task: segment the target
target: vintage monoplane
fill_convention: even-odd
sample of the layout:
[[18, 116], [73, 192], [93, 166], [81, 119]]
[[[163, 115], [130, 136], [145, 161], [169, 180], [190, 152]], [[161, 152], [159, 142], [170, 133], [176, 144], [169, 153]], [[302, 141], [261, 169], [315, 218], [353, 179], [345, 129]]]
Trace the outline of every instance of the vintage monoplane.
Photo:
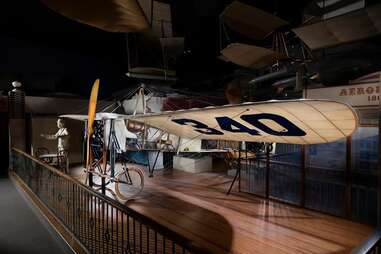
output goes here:
[[[350, 136], [356, 129], [358, 125], [358, 118], [354, 110], [348, 105], [340, 102], [327, 100], [308, 100], [304, 99], [279, 101], [275, 100], [260, 102], [249, 102], [240, 104], [182, 110], [140, 115], [128, 115], [109, 113], [96, 113], [96, 108], [99, 80], [96, 80], [93, 86], [90, 99], [88, 115], [62, 115], [61, 117], [87, 121], [87, 161], [85, 170], [90, 186], [94, 186], [93, 175], [98, 176], [101, 180], [100, 186], [104, 192], [107, 183], [115, 183], [115, 190], [118, 197], [123, 200], [127, 200], [135, 196], [142, 190], [144, 183], [143, 174], [139, 168], [128, 166], [124, 163], [122, 169], [116, 172], [115, 167], [115, 154], [123, 150], [125, 143], [125, 137], [118, 138], [115, 130], [121, 131], [126, 130], [129, 124], [139, 124], [156, 128], [179, 137], [184, 137], [191, 141], [195, 139], [241, 141], [276, 143], [301, 144], [307, 145], [332, 142]], [[103, 129], [106, 134], [102, 145], [98, 145], [99, 150], [104, 151], [101, 155], [97, 155], [96, 144], [91, 144], [91, 140], [98, 130], [94, 129], [94, 120], [105, 122]]]

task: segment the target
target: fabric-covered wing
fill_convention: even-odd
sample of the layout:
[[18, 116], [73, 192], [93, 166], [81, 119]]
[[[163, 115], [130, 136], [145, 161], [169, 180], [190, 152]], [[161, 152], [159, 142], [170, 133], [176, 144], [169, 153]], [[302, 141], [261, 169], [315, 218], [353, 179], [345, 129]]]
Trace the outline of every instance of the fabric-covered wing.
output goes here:
[[241, 2], [239, 1], [234, 1], [223, 11], [222, 16], [222, 21], [233, 30], [247, 37], [257, 40], [265, 39], [269, 35], [274, 31], [279, 28], [288, 24], [289, 23], [278, 17], [268, 13], [262, 10]]
[[72, 114], [68, 114], [64, 115], [60, 115], [59, 117], [61, 118], [65, 118], [81, 121], [87, 121], [88, 117], [88, 115]]
[[332, 142], [350, 135], [356, 130], [358, 122], [357, 116], [351, 107], [340, 102], [320, 100], [294, 100], [292, 101], [272, 101], [257, 103], [248, 103], [236, 105], [229, 105], [218, 107], [211, 107], [200, 109], [194, 109], [169, 112], [132, 117], [133, 120], [142, 122], [178, 136], [193, 139], [226, 140], [241, 141], [287, 143], [298, 144], [311, 144]]
[[[113, 113], [99, 112], [101, 113], [96, 113], [94, 121], [95, 120], [105, 120], [114, 119], [119, 120], [131, 118], [129, 116], [120, 114]], [[83, 121], [87, 121], [88, 117], [88, 115], [72, 114], [67, 114], [65, 115], [60, 115], [59, 117], [63, 118], [67, 118], [75, 120]]]
[[134, 0], [87, 0], [40, 0], [48, 7], [66, 17], [91, 26], [110, 32], [135, 32], [144, 30], [149, 28], [149, 24], [145, 15], [138, 1]]
[[274, 63], [277, 61], [282, 60], [288, 58], [287, 55], [279, 53], [275, 51], [268, 49], [251, 45], [239, 43], [232, 43], [225, 48], [221, 52], [224, 57], [230, 61], [238, 65], [249, 68], [257, 69], [265, 67]]
[[366, 8], [343, 15], [316, 23], [293, 29], [297, 36], [313, 50], [321, 48], [329, 47], [345, 43], [347, 43], [375, 36], [381, 33], [381, 4], [377, 4]]

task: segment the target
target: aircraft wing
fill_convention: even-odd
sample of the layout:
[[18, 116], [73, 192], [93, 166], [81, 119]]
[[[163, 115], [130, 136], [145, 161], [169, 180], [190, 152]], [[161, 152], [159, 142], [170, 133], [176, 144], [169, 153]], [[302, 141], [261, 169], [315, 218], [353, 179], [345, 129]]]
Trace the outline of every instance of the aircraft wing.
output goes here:
[[131, 120], [138, 121], [160, 129], [169, 133], [182, 137], [193, 139], [226, 140], [239, 141], [262, 142], [288, 143], [297, 144], [312, 144], [333, 142], [351, 135], [356, 129], [358, 125], [358, 119], [356, 113], [349, 105], [334, 101], [320, 100], [290, 100], [288, 101], [272, 101], [253, 103], [245, 103], [243, 104], [174, 111], [167, 111], [162, 113], [134, 116], [130, 116]]
[[120, 32], [124, 33], [131, 32], [135, 32], [149, 29], [150, 25], [142, 8], [139, 1], [133, 0], [93, 0], [89, 1], [77, 0], [41, 0], [46, 6], [66, 17], [79, 22], [110, 32]]
[[[96, 113], [95, 118], [95, 120], [111, 120], [109, 119], [118, 120], [123, 120], [131, 118], [131, 116], [120, 114], [113, 113], [99, 112], [101, 113]], [[72, 114], [68, 114], [64, 115], [61, 115], [58, 117], [72, 119], [74, 120], [87, 121], [88, 117], [88, 115]]]

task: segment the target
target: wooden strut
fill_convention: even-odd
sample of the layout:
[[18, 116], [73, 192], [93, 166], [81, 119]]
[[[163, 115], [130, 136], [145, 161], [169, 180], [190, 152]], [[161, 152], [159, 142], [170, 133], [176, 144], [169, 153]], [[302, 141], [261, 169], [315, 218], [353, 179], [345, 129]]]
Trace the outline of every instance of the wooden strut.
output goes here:
[[160, 150], [158, 150], [153, 164], [151, 169], [151, 166], [150, 168], [149, 155], [147, 151], [147, 155], [148, 167], [149, 171], [149, 177], [153, 177], [155, 175], [153, 175], [157, 162], [160, 152]]
[[90, 140], [91, 139], [87, 138], [87, 162], [88, 164], [86, 165], [85, 172], [88, 172], [86, 177], [89, 181], [89, 186], [92, 187], [93, 187], [94, 184], [93, 179], [93, 174], [94, 170], [92, 168], [91, 164], [93, 159], [91, 153]]
[[265, 189], [265, 195], [266, 199], [269, 199], [270, 197], [270, 149], [269, 145], [266, 145], [266, 175], [265, 182], [266, 180]]
[[[106, 179], [112, 181], [116, 181], [115, 177], [107, 175], [107, 148], [105, 142], [103, 142], [102, 152], [102, 156], [100, 160], [93, 164], [92, 148], [90, 144], [90, 139], [88, 136], [87, 141], [87, 146], [88, 150], [87, 153], [88, 163], [87, 167], [84, 171], [87, 175], [88, 180], [89, 178], [89, 186], [92, 187], [99, 187], [93, 189], [98, 190], [96, 191], [101, 190], [101, 192], [104, 196], [106, 194], [106, 190], [110, 192], [115, 197], [117, 196], [116, 195], [114, 191], [109, 188], [106, 187], [107, 183], [106, 184]], [[93, 175], [96, 175], [101, 178], [101, 185], [97, 184], [93, 182]], [[101, 169], [99, 173], [94, 169], [99, 165], [101, 165]]]
[[[103, 175], [106, 175], [107, 173], [107, 149], [105, 140], [106, 134], [106, 128], [104, 127], [103, 129], [104, 133], [103, 136], [104, 138], [102, 156], [102, 163], [103, 167], [101, 169], [103, 168]], [[105, 194], [106, 192], [106, 184], [105, 177], [102, 176], [101, 179], [101, 188], [102, 194]], [[103, 120], [103, 126], [106, 126], [105, 125], [105, 123]]]
[[[107, 175], [106, 169], [103, 171], [99, 172], [95, 171], [95, 167], [100, 164], [104, 165], [103, 161], [105, 160], [102, 157], [101, 160], [97, 163], [93, 165], [90, 166], [89, 169], [84, 169], [84, 171], [88, 176], [89, 182], [89, 186], [93, 188], [93, 189], [97, 191], [101, 190], [101, 192], [104, 196], [106, 193], [106, 191], [108, 191], [115, 197], [117, 197], [116, 193], [111, 189], [105, 186], [109, 183], [107, 182], [106, 184], [106, 179], [110, 181], [116, 181], [116, 178], [112, 176]], [[97, 184], [92, 181], [92, 179], [94, 175], [96, 175], [101, 178], [101, 185]], [[91, 181], [91, 186], [90, 184]]]
[[[227, 193], [225, 194], [228, 195], [229, 195], [234, 185], [238, 178], [240, 178], [241, 175], [241, 148], [242, 142], [239, 142], [238, 153], [238, 168], [237, 168], [235, 176], [231, 184]], [[240, 179], [239, 180], [239, 192], [240, 190]]]
[[349, 218], [351, 217], [352, 213], [352, 140], [351, 136], [348, 136], [346, 142], [346, 160], [345, 179], [346, 183], [345, 196], [345, 215]]
[[378, 215], [377, 222], [378, 227], [381, 227], [381, 134], [380, 136], [381, 130], [381, 102], [379, 106], [378, 117], [378, 122], [379, 138], [378, 143], [379, 141], [378, 148], [378, 194], [377, 211]]
[[306, 147], [305, 145], [301, 145], [301, 149], [300, 153], [301, 157], [301, 167], [300, 182], [301, 180], [300, 187], [300, 201], [299, 205], [302, 207], [305, 207], [306, 193]]

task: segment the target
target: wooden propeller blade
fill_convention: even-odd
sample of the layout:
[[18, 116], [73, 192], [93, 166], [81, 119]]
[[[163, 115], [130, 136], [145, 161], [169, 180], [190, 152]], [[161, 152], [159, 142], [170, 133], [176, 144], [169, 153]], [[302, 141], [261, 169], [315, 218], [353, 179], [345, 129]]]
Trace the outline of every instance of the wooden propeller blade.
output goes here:
[[92, 88], [90, 97], [88, 114], [87, 133], [87, 156], [86, 165], [88, 169], [90, 162], [90, 138], [93, 132], [93, 126], [96, 113], [96, 109], [97, 99], [99, 87], [99, 79], [96, 79], [94, 83]]

